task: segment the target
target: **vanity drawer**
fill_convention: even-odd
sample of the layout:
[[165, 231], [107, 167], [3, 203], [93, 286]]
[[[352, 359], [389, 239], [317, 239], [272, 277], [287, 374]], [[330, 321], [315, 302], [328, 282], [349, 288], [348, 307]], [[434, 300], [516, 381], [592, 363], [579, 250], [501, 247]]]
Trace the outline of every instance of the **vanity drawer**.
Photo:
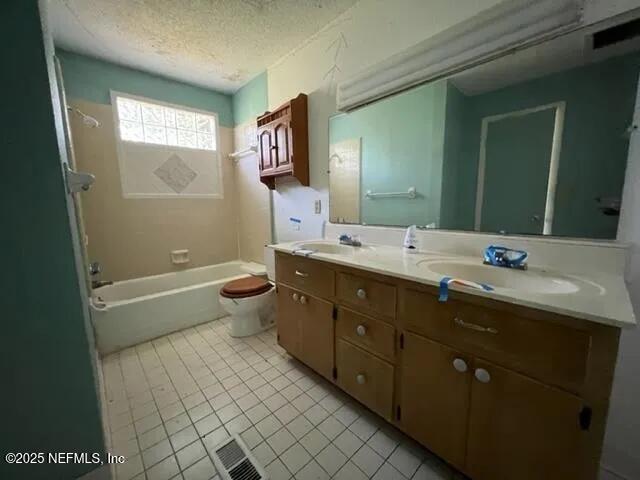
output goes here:
[[579, 392], [586, 379], [588, 358], [591, 338], [588, 332], [545, 321], [521, 317], [511, 312], [476, 305], [451, 299], [446, 302], [439, 302], [436, 295], [410, 289], [403, 290], [400, 313], [400, 317], [405, 328], [454, 347], [575, 392]]
[[337, 339], [336, 344], [336, 354], [337, 384], [348, 393], [372, 410], [390, 421], [392, 414], [394, 369], [392, 365], [341, 339]]
[[395, 349], [395, 328], [387, 323], [357, 313], [341, 306], [338, 310], [338, 315], [336, 323], [336, 335], [349, 341], [391, 361], [394, 361]]
[[367, 313], [375, 315], [380, 315], [391, 319], [395, 319], [396, 299], [396, 286], [366, 277], [347, 273], [338, 273], [336, 297], [341, 301]]
[[276, 257], [276, 273], [277, 281], [299, 289], [303, 291], [317, 296], [326, 298], [334, 296], [335, 284], [335, 278], [334, 271], [321, 263], [321, 262], [302, 257], [284, 254], [278, 254]]

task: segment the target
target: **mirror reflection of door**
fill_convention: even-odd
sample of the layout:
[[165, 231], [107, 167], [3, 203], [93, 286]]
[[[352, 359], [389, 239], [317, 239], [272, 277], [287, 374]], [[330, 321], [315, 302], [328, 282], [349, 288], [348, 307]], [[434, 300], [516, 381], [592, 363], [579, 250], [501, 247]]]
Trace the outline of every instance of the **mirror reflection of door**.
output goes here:
[[330, 221], [334, 223], [360, 223], [360, 200], [361, 168], [361, 138], [353, 138], [330, 144], [329, 173], [329, 191]]
[[482, 125], [476, 206], [475, 230], [527, 234], [552, 234], [553, 210], [565, 104], [560, 103], [483, 118]]

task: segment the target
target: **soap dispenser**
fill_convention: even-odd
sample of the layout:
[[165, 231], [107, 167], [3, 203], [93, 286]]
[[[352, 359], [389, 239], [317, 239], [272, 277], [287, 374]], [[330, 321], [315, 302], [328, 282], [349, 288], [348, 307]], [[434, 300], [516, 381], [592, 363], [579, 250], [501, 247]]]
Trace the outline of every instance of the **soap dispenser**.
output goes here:
[[418, 238], [416, 234], [416, 229], [417, 229], [416, 225], [412, 225], [407, 228], [404, 239], [403, 244], [403, 248], [404, 252], [409, 253], [417, 253], [419, 250], [419, 243]]

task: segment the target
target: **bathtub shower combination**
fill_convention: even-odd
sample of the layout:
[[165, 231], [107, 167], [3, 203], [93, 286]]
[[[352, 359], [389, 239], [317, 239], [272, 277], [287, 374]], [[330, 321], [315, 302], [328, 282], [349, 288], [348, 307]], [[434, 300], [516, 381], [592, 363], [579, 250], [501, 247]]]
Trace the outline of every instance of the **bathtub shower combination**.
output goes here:
[[98, 350], [103, 354], [112, 352], [179, 330], [229, 315], [219, 303], [219, 293], [223, 286], [230, 281], [254, 275], [266, 275], [265, 267], [261, 264], [238, 261], [231, 262], [170, 273], [117, 282], [112, 285], [101, 287], [93, 291], [90, 303]]

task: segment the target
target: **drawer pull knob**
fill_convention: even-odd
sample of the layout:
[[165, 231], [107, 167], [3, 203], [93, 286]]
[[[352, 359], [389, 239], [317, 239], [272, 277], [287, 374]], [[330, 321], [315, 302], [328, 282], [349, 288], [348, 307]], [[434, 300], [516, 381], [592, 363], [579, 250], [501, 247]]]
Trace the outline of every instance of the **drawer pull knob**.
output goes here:
[[484, 383], [489, 383], [491, 379], [490, 373], [485, 369], [481, 368], [479, 368], [475, 370], [475, 377], [479, 382]]
[[360, 288], [359, 288], [356, 293], [356, 296], [360, 299], [366, 299], [366, 292], [364, 289]]
[[467, 363], [463, 359], [459, 358], [455, 358], [453, 361], [453, 366], [455, 370], [461, 373], [465, 373], [468, 369]]
[[356, 328], [356, 332], [358, 336], [365, 336], [367, 331], [366, 327], [363, 325], [358, 325]]
[[307, 303], [307, 298], [305, 296], [301, 296], [300, 299], [300, 303], [304, 305], [305, 304]]
[[293, 293], [292, 296], [293, 301], [296, 302], [298, 301], [299, 297], [300, 296], [296, 293]]
[[472, 323], [465, 322], [465, 321], [457, 317], [453, 320], [455, 324], [463, 328], [465, 328], [479, 332], [494, 334], [496, 334], [499, 332], [497, 330], [491, 327], [486, 327]]
[[309, 274], [305, 272], [299, 270], [295, 270], [295, 275], [305, 278], [309, 277]]
[[363, 374], [359, 374], [356, 376], [356, 380], [358, 384], [362, 385], [366, 383], [366, 376]]

